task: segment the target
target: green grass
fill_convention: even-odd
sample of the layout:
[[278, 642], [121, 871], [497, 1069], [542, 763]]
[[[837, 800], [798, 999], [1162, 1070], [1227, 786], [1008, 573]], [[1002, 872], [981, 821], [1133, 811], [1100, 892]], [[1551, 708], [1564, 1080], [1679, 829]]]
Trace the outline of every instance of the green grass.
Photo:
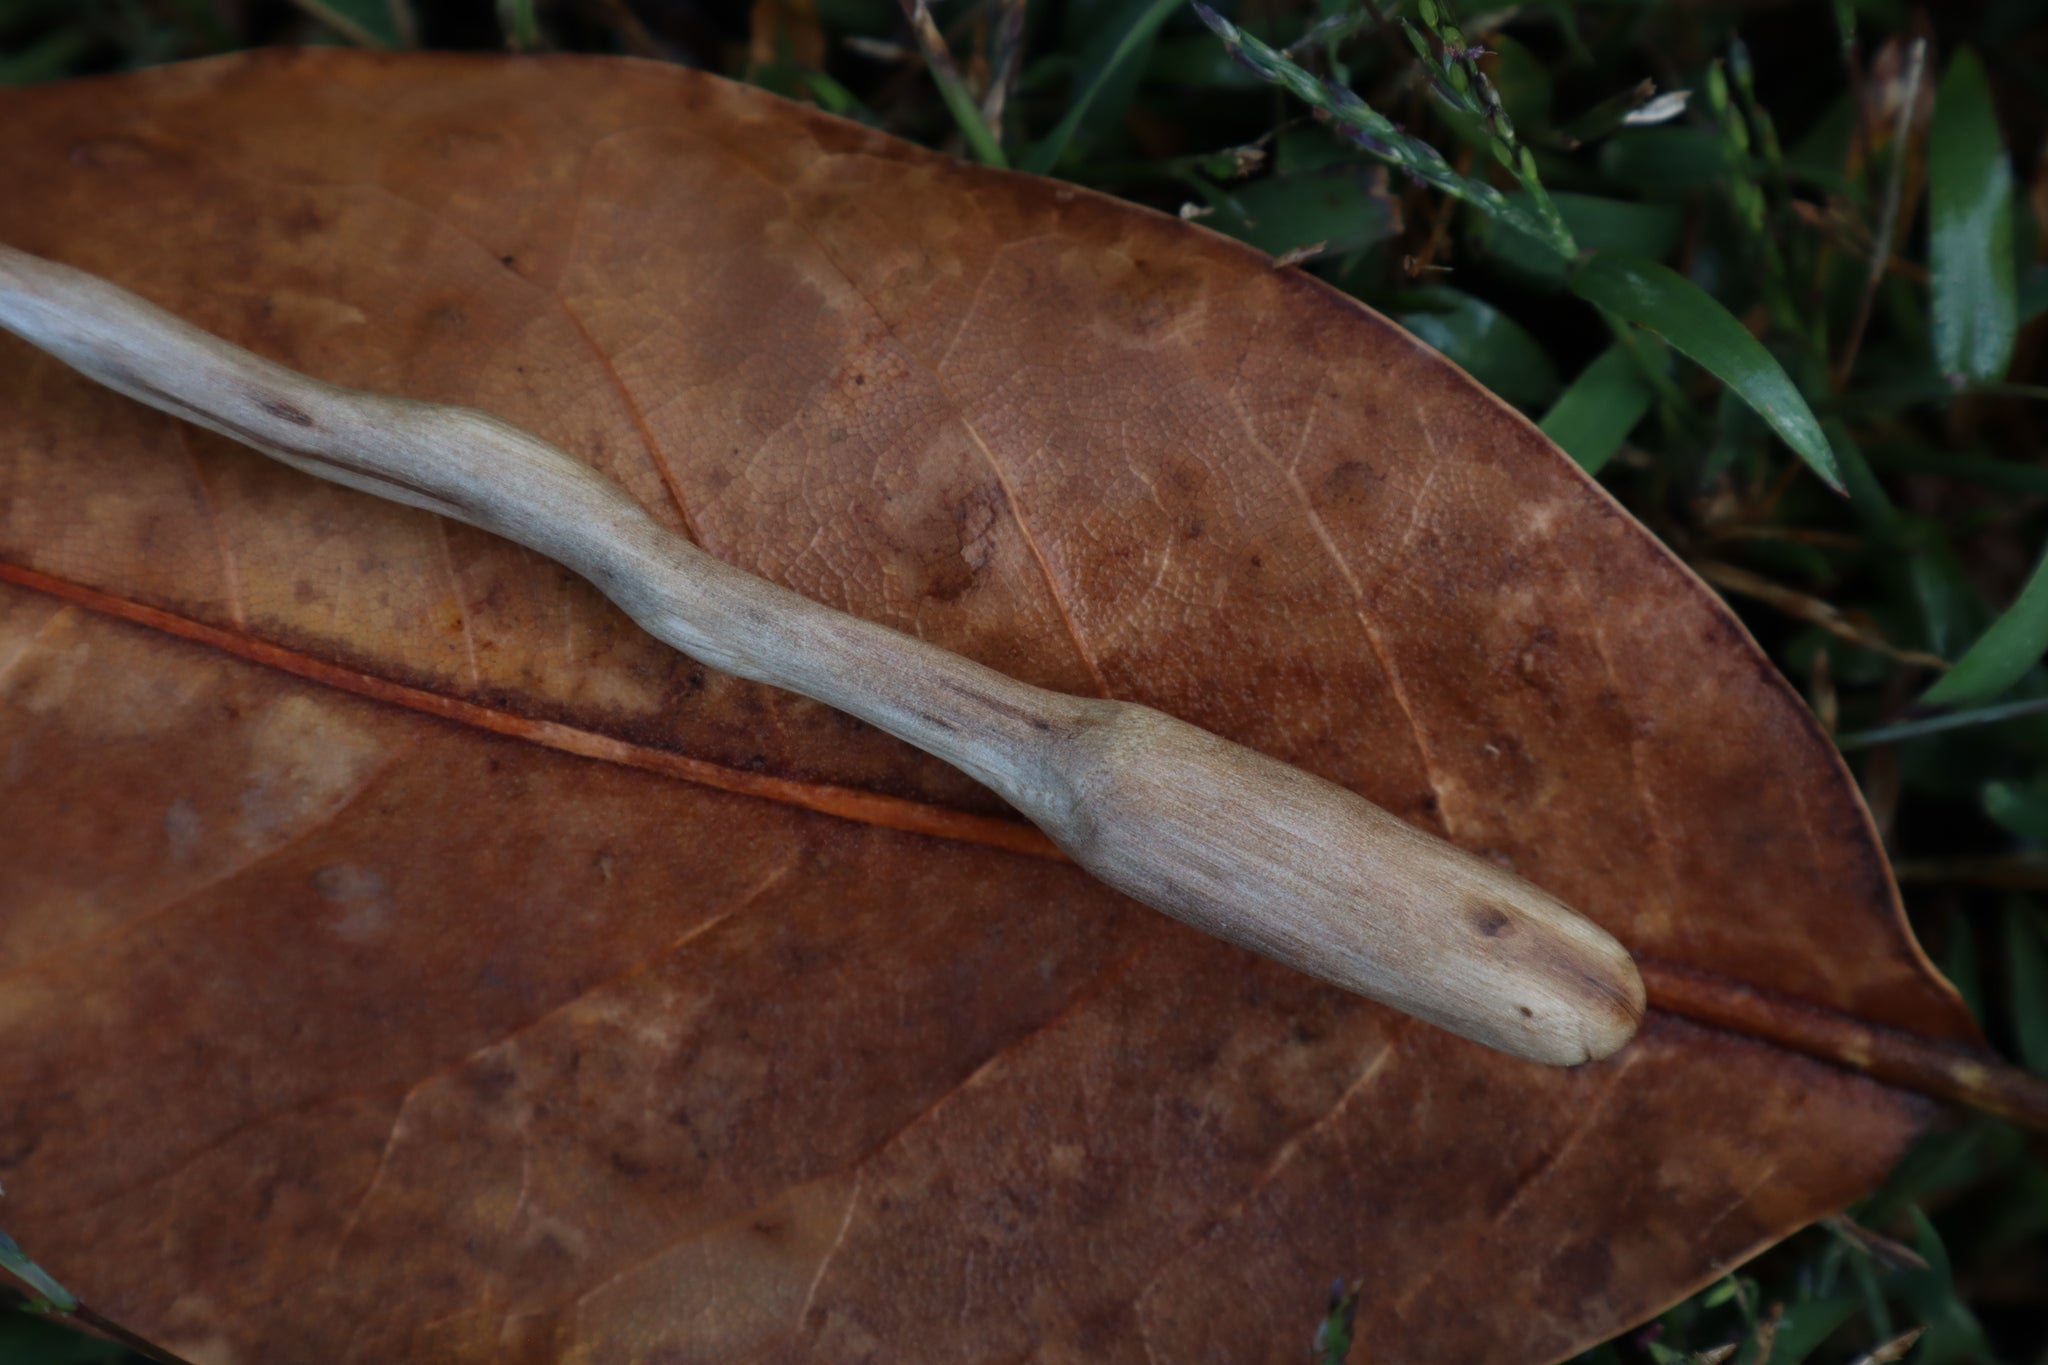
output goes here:
[[[2040, 661], [2048, 636], [2048, 397], [2037, 368], [2048, 273], [2027, 186], [2048, 122], [2048, 73], [2023, 0], [1926, 7], [1924, 31], [1892, 0], [1799, 0], [1770, 6], [1551, 1], [1485, 9], [1489, 27], [1470, 29], [1444, 0], [1226, 0], [1213, 9], [1157, 0], [947, 0], [917, 24], [892, 0], [818, 0], [823, 66], [791, 58], [819, 34], [777, 31], [750, 45], [747, 12], [592, 0], [212, 5], [204, 0], [0, 0], [0, 82], [31, 82], [283, 41], [632, 52], [701, 64], [960, 155], [1060, 176], [1203, 220], [1275, 254], [1318, 246], [1308, 269], [1404, 322], [1525, 410], [1683, 556], [1730, 565], [1781, 590], [1733, 604], [1838, 736], [1904, 875], [1916, 929], [2006, 1054], [2048, 1070], [2048, 679]], [[1599, 1363], [1684, 1361], [1733, 1342], [1742, 1361], [1850, 1360], [1917, 1327], [1916, 1362], [2037, 1361], [2048, 1339], [2048, 1158], [2011, 1127], [1979, 1118], [1931, 1137], [1852, 1221], [1812, 1228], [1652, 1323], [1588, 1354]], [[21, 1317], [0, 1320], [0, 1361], [59, 1358], [24, 1347]], [[1844, 613], [1858, 638], [1827, 632], [1785, 607]], [[1341, 1285], [1318, 1358], [1349, 1339]], [[1692, 93], [1664, 118], [1649, 88]]]

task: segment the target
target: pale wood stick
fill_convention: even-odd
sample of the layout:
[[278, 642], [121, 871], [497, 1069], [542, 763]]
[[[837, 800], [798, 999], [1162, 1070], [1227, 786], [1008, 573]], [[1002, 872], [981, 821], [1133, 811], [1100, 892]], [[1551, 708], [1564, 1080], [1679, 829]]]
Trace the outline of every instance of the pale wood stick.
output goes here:
[[1083, 866], [1115, 888], [1202, 929], [1483, 1043], [1540, 1062], [1569, 1065], [1610, 1055], [1631, 1037], [1644, 1011], [1644, 986], [1627, 952], [1610, 936], [1528, 882], [1406, 824], [1343, 788], [1140, 705], [1050, 693], [898, 632], [830, 609], [718, 560], [652, 519], [621, 487], [539, 438], [480, 412], [357, 392], [312, 379], [223, 342], [104, 280], [0, 245], [0, 324], [125, 395], [248, 444], [302, 471], [490, 530], [558, 560], [589, 579], [652, 634], [709, 665], [823, 700], [942, 758], [997, 791]]

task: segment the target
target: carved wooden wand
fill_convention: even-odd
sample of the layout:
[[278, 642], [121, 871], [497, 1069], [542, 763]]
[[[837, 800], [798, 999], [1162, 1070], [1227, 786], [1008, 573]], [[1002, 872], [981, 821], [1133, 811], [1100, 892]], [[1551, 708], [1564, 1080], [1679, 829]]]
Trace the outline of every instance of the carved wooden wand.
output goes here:
[[590, 580], [652, 635], [710, 665], [821, 700], [940, 757], [997, 791], [1077, 862], [1113, 887], [1195, 926], [1472, 1039], [1538, 1062], [1571, 1065], [1608, 1056], [1630, 1040], [1644, 1012], [1644, 987], [1627, 951], [1606, 933], [1527, 881], [1406, 824], [1342, 787], [1140, 705], [1051, 693], [894, 630], [835, 611], [720, 561], [651, 518], [622, 488], [540, 438], [481, 412], [332, 387], [233, 346], [95, 276], [0, 245], [0, 324], [126, 396], [243, 442], [304, 472], [487, 529], [559, 561]]

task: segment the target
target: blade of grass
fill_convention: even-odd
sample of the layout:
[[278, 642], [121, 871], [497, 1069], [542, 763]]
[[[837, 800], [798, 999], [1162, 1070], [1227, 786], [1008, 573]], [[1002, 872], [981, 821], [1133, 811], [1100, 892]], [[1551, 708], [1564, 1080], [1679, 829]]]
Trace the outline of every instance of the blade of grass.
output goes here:
[[1889, 469], [1928, 475], [2031, 496], [2048, 496], [2048, 469], [2038, 465], [1978, 454], [1959, 453], [1897, 442], [1883, 445], [1873, 444], [1867, 449], [1873, 461]]
[[1430, 90], [1447, 108], [1463, 115], [1499, 166], [1520, 181], [1523, 193], [1546, 230], [1548, 245], [1567, 260], [1578, 253], [1573, 236], [1543, 184], [1533, 152], [1519, 140], [1501, 96], [1477, 58], [1481, 50], [1473, 47], [1454, 20], [1449, 0], [1417, 0], [1422, 29], [1404, 16], [1398, 22], [1420, 62], [1431, 75]]
[[508, 46], [512, 51], [527, 52], [538, 50], [541, 45], [541, 34], [533, 0], [497, 0], [497, 10], [500, 26]]
[[1331, 1286], [1327, 1313], [1318, 1326], [1312, 1344], [1313, 1365], [1343, 1365], [1352, 1350], [1355, 1320], [1359, 1301], [1359, 1286], [1346, 1287], [1341, 1279]]
[[1993, 781], [1985, 782], [1979, 793], [1980, 804], [1988, 818], [2003, 829], [2027, 841], [2048, 847], [2048, 785], [2038, 779], [2032, 782]]
[[1487, 181], [1460, 173], [1433, 145], [1411, 135], [1347, 87], [1322, 80], [1199, 1], [1193, 0], [1195, 10], [1234, 58], [1263, 79], [1283, 88], [1329, 117], [1337, 130], [1375, 159], [1513, 226], [1568, 260], [1576, 251], [1569, 239], [1555, 238], [1550, 227], [1535, 212], [1517, 203]]
[[1915, 1247], [1929, 1264], [1929, 1269], [1897, 1276], [1894, 1281], [1919, 1322], [1928, 1331], [1919, 1358], [1935, 1365], [1971, 1360], [1987, 1360], [1995, 1358], [1980, 1324], [1958, 1293], [1948, 1253], [1932, 1223], [1918, 1207], [1907, 1210], [1915, 1230]]
[[1572, 272], [1572, 290], [1597, 306], [1655, 332], [1729, 386], [1763, 418], [1828, 486], [1845, 492], [1836, 457], [1806, 401], [1778, 361], [1710, 294], [1674, 271], [1656, 262], [1610, 252], [1595, 252]]
[[1008, 162], [996, 135], [984, 118], [981, 109], [967, 89], [942, 35], [931, 17], [926, 0], [902, 0], [903, 6], [933, 79], [969, 148], [981, 163], [1000, 169], [1007, 168]]
[[1871, 467], [1853, 433], [1845, 423], [1831, 419], [1822, 426], [1842, 476], [1842, 485], [1850, 499], [1851, 509], [1864, 526], [1882, 541], [1898, 534], [1902, 515]]
[[374, 50], [387, 49], [392, 45], [363, 24], [322, 0], [292, 0], [298, 9], [355, 45]]
[[1908, 49], [1907, 63], [1892, 140], [1892, 158], [1881, 207], [1879, 223], [1875, 231], [1869, 269], [1853, 323], [1833, 375], [1833, 387], [1838, 391], [1846, 387], [1872, 314], [1872, 310], [1890, 260], [1902, 202], [1905, 174], [1912, 152], [1913, 116], [1923, 75], [1928, 44], [1924, 38], [1915, 38]]
[[1542, 418], [1540, 428], [1589, 474], [1598, 474], [1650, 407], [1654, 394], [1634, 356], [1621, 343], [1610, 347], [1584, 369]]
[[2010, 979], [2010, 999], [2020, 1061], [2032, 1071], [2048, 1075], [2048, 940], [2044, 940], [2043, 924], [2034, 910], [2025, 900], [2016, 898], [2006, 909], [2006, 956]]
[[410, 0], [386, 0], [386, 11], [400, 47], [408, 49], [418, 48], [420, 42], [418, 22]]
[[1354, 250], [1398, 234], [1401, 223], [1398, 204], [1353, 167], [1343, 166], [1270, 176], [1243, 184], [1232, 193], [1233, 205], [1207, 224], [1246, 241], [1276, 257], [1309, 243], [1323, 241], [1330, 252]]
[[997, 0], [991, 45], [990, 78], [981, 106], [984, 122], [999, 135], [1004, 125], [1005, 109], [1021, 69], [1027, 5], [1026, 0]]
[[1357, 9], [1331, 15], [1315, 23], [1284, 50], [1287, 56], [1294, 57], [1306, 52], [1331, 50], [1352, 34], [1369, 24], [1382, 29], [1388, 20], [1380, 11], [1376, 0], [1364, 0]]
[[798, 73], [798, 80], [827, 112], [875, 126], [877, 122], [875, 115], [841, 83], [822, 72], [806, 70]]
[[[1664, 259], [1676, 250], [1683, 230], [1683, 216], [1673, 204], [1631, 202], [1560, 190], [1550, 197], [1578, 246], [1591, 250], [1613, 249], [1652, 259]], [[1483, 220], [1468, 229], [1468, 238], [1514, 274], [1525, 277], [1531, 285], [1547, 290], [1562, 288], [1567, 282], [1570, 262], [1546, 242], [1532, 241], [1512, 227], [1495, 220]], [[1524, 196], [1510, 196], [1520, 202]]]
[[1147, 46], [1168, 17], [1180, 6], [1182, 0], [1153, 0], [1122, 38], [1090, 82], [1070, 104], [1065, 114], [1052, 131], [1029, 151], [1019, 164], [1021, 169], [1037, 174], [1049, 174], [1060, 160], [1097, 96], [1120, 70]]
[[70, 1313], [79, 1306], [76, 1297], [24, 1252], [17, 1242], [4, 1231], [0, 1231], [0, 1265], [35, 1290], [46, 1302], [49, 1309], [59, 1313]]
[[1788, 1306], [1775, 1339], [1772, 1359], [1775, 1365], [1799, 1365], [1851, 1318], [1862, 1305], [1860, 1299], [1844, 1296], [1811, 1300]]
[[2048, 652], [2048, 553], [2043, 557], [2013, 603], [1979, 638], [1949, 672], [1920, 699], [1923, 705], [1970, 706], [1987, 702], [2005, 692]]
[[1968, 728], [2048, 713], [2048, 697], [2004, 704], [1920, 718], [1862, 731], [1845, 733], [1837, 737], [1837, 747], [1844, 751], [1903, 741], [1956, 729]]
[[1930, 263], [1932, 279], [1932, 331], [1936, 359], [1944, 373], [1964, 380], [1993, 381], [2003, 377], [2013, 356], [2018, 324], [2017, 279], [2014, 262], [2012, 173], [1999, 133], [1989, 85], [1976, 55], [1966, 47], [1955, 55], [1937, 93], [1930, 135]]
[[1524, 409], [1535, 409], [1552, 399], [1559, 389], [1558, 379], [1547, 351], [1518, 322], [1482, 299], [1447, 286], [1433, 285], [1399, 292], [1386, 299], [1383, 305], [1396, 322], [1444, 354], [1501, 397]]

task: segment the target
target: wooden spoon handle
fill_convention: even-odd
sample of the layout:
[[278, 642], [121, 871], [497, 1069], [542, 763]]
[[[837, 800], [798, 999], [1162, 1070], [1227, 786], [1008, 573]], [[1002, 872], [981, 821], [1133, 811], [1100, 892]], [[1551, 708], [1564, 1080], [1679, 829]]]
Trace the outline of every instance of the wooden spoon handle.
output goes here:
[[1533, 885], [1399, 820], [1343, 788], [1139, 705], [1072, 697], [1027, 685], [925, 642], [830, 609], [720, 561], [654, 520], [619, 486], [543, 440], [481, 412], [345, 390], [272, 363], [200, 330], [107, 281], [0, 245], [0, 324], [129, 397], [238, 440], [306, 472], [485, 528], [560, 561], [589, 579], [653, 635], [714, 667], [805, 694], [857, 716], [962, 768], [1032, 818], [1076, 861], [1119, 890], [1210, 932], [1478, 1041], [1536, 1061], [1569, 1065], [1610, 1055], [1631, 1037], [1644, 1011], [1643, 985], [1626, 951], [1611, 937]]

